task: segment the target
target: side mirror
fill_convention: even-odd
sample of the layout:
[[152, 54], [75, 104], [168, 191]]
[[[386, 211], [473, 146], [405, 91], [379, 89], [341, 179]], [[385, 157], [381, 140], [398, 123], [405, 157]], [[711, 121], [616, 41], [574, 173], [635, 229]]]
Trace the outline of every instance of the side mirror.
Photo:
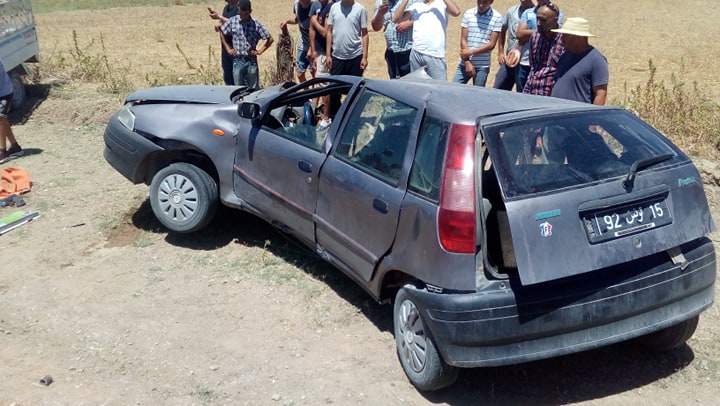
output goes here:
[[238, 110], [238, 114], [241, 118], [252, 119], [257, 119], [260, 114], [260, 108], [259, 104], [255, 103], [248, 102], [244, 102], [239, 105]]

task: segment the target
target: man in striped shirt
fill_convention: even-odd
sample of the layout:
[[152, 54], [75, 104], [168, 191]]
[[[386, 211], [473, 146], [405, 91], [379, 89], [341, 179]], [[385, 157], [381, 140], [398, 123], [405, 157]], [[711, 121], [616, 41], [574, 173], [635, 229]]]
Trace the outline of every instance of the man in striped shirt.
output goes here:
[[474, 86], [484, 87], [490, 70], [491, 52], [495, 47], [502, 27], [502, 15], [490, 6], [494, 0], [477, 0], [477, 7], [469, 9], [464, 13], [461, 25], [461, 40], [460, 59], [452, 82], [466, 83], [472, 78]]

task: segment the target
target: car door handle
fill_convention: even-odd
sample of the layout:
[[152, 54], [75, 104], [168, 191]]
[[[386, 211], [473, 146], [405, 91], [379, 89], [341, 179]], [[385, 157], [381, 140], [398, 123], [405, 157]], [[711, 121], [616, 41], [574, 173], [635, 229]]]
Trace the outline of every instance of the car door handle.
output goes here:
[[374, 198], [373, 201], [373, 208], [377, 211], [383, 214], [387, 214], [389, 210], [388, 209], [388, 203], [383, 200], [378, 198]]
[[306, 173], [312, 173], [313, 168], [311, 164], [309, 162], [305, 161], [299, 161], [297, 165], [300, 170]]

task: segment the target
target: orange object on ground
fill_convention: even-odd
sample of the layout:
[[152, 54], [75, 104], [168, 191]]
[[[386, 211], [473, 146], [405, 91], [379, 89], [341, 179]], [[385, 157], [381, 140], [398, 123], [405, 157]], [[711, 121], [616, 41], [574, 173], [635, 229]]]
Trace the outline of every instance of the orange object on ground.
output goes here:
[[29, 173], [24, 169], [17, 167], [6, 167], [1, 170], [0, 191], [0, 199], [8, 196], [17, 194], [20, 195], [29, 192], [31, 188], [31, 182]]

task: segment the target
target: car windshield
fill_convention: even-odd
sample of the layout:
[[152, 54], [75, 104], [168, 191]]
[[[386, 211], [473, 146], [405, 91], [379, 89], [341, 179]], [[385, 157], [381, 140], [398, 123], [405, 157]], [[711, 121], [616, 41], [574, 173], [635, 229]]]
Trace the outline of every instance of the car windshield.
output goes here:
[[486, 143], [505, 196], [510, 199], [524, 195], [547, 192], [574, 186], [621, 177], [632, 180], [637, 172], [659, 165], [671, 164], [677, 155], [657, 131], [628, 112], [621, 110], [597, 111], [537, 117], [490, 125], [483, 128]]

